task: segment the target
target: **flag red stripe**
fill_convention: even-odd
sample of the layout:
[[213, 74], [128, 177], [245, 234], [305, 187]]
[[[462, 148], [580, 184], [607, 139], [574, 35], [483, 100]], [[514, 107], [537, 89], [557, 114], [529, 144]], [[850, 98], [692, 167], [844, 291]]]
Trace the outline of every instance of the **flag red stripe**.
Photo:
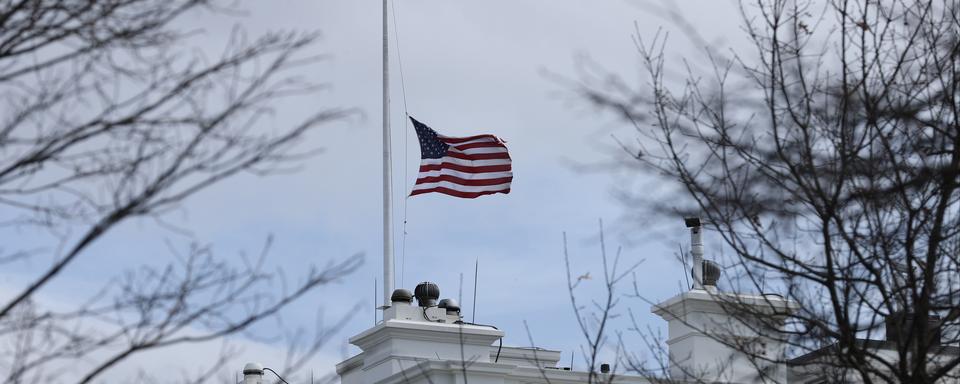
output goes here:
[[469, 173], [503, 172], [511, 171], [511, 164], [484, 166], [465, 166], [448, 162], [444, 162], [440, 164], [421, 165], [419, 171], [421, 172], [439, 170], [446, 168], [462, 172]]
[[416, 184], [431, 183], [445, 181], [467, 186], [483, 186], [504, 184], [512, 181], [512, 177], [507, 177], [487, 179], [465, 179], [450, 175], [440, 175], [438, 176], [422, 177], [417, 179]]
[[482, 135], [478, 135], [466, 137], [459, 137], [455, 138], [451, 137], [439, 137], [440, 140], [445, 142], [449, 144], [463, 143], [463, 142], [475, 140], [483, 138], [487, 138], [491, 139], [495, 141], [500, 141], [496, 136], [488, 134], [484, 134]]
[[446, 156], [467, 160], [480, 160], [503, 159], [510, 159], [509, 154], [505, 152], [494, 153], [490, 153], [468, 154], [457, 152], [447, 152]]
[[473, 143], [458, 145], [454, 145], [454, 148], [461, 150], [465, 150], [475, 148], [487, 148], [492, 147], [507, 148], [502, 143], [494, 142], [477, 142]]
[[475, 198], [480, 196], [498, 193], [510, 193], [510, 188], [492, 191], [470, 192], [459, 191], [443, 187], [437, 187], [434, 188], [411, 191], [411, 196], [433, 192], [436, 192], [462, 198]]

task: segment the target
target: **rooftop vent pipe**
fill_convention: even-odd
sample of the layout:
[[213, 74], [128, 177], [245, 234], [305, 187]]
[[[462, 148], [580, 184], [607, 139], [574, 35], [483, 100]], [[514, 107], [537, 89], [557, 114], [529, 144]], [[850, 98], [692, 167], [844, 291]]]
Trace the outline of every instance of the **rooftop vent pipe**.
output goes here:
[[244, 377], [242, 383], [243, 384], [263, 384], [263, 375], [264, 369], [262, 365], [258, 363], [247, 363], [243, 369], [243, 373]]
[[437, 307], [445, 309], [448, 315], [457, 315], [460, 311], [460, 307], [456, 300], [448, 298], [449, 299], [441, 299]]
[[717, 263], [710, 260], [703, 260], [702, 264], [703, 282], [703, 286], [709, 286], [716, 287], [721, 274], [721, 268]]
[[422, 282], [415, 287], [414, 294], [420, 307], [433, 307], [437, 306], [437, 300], [440, 294], [439, 288], [437, 284], [430, 282]]
[[694, 282], [693, 283], [693, 289], [703, 289], [703, 260], [702, 225], [701, 221], [699, 217], [689, 217], [684, 219], [686, 227], [690, 228], [691, 240], [691, 252], [693, 259], [693, 268], [692, 273]]
[[391, 296], [391, 303], [402, 303], [411, 304], [413, 300], [413, 293], [406, 289], [401, 288], [394, 290]]

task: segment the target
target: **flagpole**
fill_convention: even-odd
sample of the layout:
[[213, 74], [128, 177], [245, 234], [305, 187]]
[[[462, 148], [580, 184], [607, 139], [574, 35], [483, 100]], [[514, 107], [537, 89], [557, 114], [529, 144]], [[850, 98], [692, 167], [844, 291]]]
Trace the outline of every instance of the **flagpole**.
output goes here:
[[383, 288], [384, 296], [383, 307], [389, 306], [391, 302], [391, 295], [394, 288], [394, 273], [392, 231], [392, 209], [391, 205], [392, 193], [391, 156], [391, 136], [389, 124], [390, 119], [389, 108], [389, 67], [388, 44], [388, 0], [383, 0], [383, 45], [382, 49], [383, 89], [383, 132], [382, 136], [383, 140], [383, 269]]

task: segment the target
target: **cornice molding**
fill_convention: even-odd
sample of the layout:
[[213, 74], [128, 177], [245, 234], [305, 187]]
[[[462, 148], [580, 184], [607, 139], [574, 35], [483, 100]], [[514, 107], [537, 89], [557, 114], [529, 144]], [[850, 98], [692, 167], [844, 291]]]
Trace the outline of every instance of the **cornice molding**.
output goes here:
[[350, 339], [350, 343], [365, 351], [387, 340], [394, 339], [423, 341], [445, 343], [489, 346], [498, 339], [503, 337], [504, 333], [493, 328], [464, 324], [429, 323], [420, 321], [413, 321], [390, 319]]

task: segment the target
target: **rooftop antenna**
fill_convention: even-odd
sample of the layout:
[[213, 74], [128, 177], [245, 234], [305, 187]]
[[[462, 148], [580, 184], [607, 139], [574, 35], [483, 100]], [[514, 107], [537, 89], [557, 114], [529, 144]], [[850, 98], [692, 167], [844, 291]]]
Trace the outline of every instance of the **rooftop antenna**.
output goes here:
[[377, 293], [378, 289], [377, 284], [377, 280], [378, 279], [374, 278], [374, 313], [373, 311], [374, 317], [374, 326], [376, 326], [377, 322], [377, 311], [379, 308], [377, 304], [378, 304]]
[[476, 323], [476, 313], [477, 291], [478, 271], [479, 261], [478, 257], [475, 262], [475, 276], [473, 296], [473, 304], [472, 315], [473, 317], [472, 322]]
[[692, 272], [694, 282], [693, 283], [693, 289], [703, 290], [703, 255], [704, 253], [702, 239], [702, 220], [698, 217], [688, 217], [684, 219], [686, 227], [690, 228], [691, 240], [691, 254], [693, 259]]
[[463, 303], [462, 298], [463, 278], [463, 274], [462, 271], [459, 275], [459, 286], [458, 299], [458, 303]]

